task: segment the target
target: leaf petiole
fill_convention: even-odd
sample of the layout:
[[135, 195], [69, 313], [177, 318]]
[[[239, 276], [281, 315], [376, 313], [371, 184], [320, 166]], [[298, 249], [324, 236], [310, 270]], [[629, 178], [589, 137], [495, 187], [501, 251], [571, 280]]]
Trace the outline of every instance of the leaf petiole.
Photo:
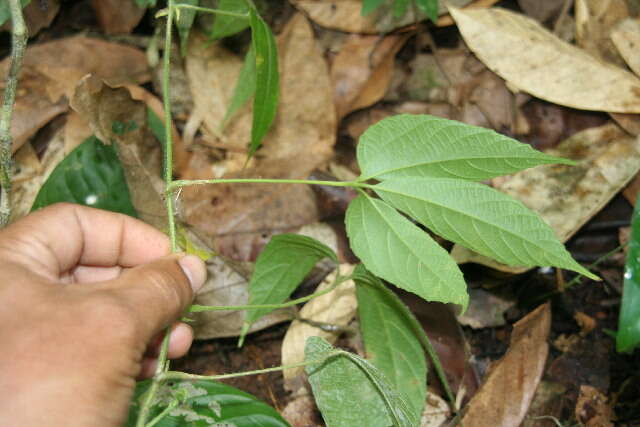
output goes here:
[[[188, 9], [200, 12], [207, 13], [230, 16], [238, 18], [245, 19], [249, 20], [249, 14], [237, 13], [219, 9], [215, 9], [209, 8], [186, 4], [177, 4], [172, 6], [171, 6], [174, 10], [181, 9]], [[169, 8], [165, 8], [158, 11], [155, 16], [157, 18], [169, 15]]]
[[234, 178], [232, 179], [188, 180], [178, 180], [174, 181], [168, 186], [167, 191], [171, 192], [178, 188], [195, 185], [218, 184], [243, 183], [274, 184], [297, 184], [318, 185], [338, 187], [368, 188], [372, 188], [372, 185], [354, 181], [328, 181], [316, 180], [294, 179], [262, 179], [256, 178], [238, 179]]

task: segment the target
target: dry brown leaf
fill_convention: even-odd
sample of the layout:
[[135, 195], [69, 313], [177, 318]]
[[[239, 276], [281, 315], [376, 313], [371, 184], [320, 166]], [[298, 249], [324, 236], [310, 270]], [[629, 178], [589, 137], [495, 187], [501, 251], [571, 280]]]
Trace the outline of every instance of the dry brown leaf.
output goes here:
[[352, 111], [372, 105], [383, 97], [389, 85], [393, 73], [395, 56], [407, 39], [407, 35], [393, 35], [382, 38], [375, 36], [352, 35], [347, 40], [333, 62], [331, 69], [331, 74], [334, 90], [334, 97], [338, 118], [339, 120]]
[[611, 406], [608, 402], [608, 397], [594, 387], [587, 385], [581, 385], [577, 404], [575, 410], [575, 415], [580, 424], [586, 427], [611, 427], [615, 424], [611, 422], [613, 418], [613, 410]]
[[[166, 228], [166, 216], [165, 207], [162, 197], [164, 185], [161, 179], [162, 150], [160, 144], [153, 136], [146, 125], [147, 115], [145, 103], [134, 101], [126, 88], [111, 89], [95, 76], [87, 76], [80, 81], [71, 103], [72, 107], [88, 121], [95, 135], [105, 143], [116, 143], [118, 148], [117, 152], [125, 173], [132, 203], [141, 219], [161, 230]], [[115, 133], [113, 125], [116, 121], [127, 125], [132, 124], [134, 128], [122, 134]]]
[[622, 21], [611, 31], [610, 37], [621, 56], [624, 58], [627, 64], [636, 75], [640, 76], [640, 59], [637, 54], [637, 47], [640, 46], [640, 20], [636, 18], [634, 19], [630, 18]]
[[422, 414], [421, 419], [420, 427], [440, 427], [446, 425], [446, 424], [450, 417], [451, 409], [448, 403], [442, 398], [436, 394], [428, 390], [425, 407]]
[[[210, 167], [200, 166], [201, 178], [239, 177], [286, 178], [304, 178], [330, 158], [335, 141], [336, 121], [328, 69], [322, 54], [315, 41], [311, 27], [303, 15], [299, 14], [292, 18], [278, 39], [281, 89], [280, 104], [274, 127], [269, 133], [251, 166], [242, 170], [246, 154], [232, 155], [227, 152], [227, 159]], [[272, 234], [290, 231], [318, 220], [318, 213], [313, 192], [308, 186], [290, 185], [243, 184], [239, 185], [214, 185], [185, 188], [182, 192], [184, 219], [207, 238], [207, 243], [221, 253], [238, 260], [253, 260], [256, 255], [255, 248], [263, 246]], [[240, 112], [224, 132], [233, 131], [234, 122], [246, 120], [245, 133], [249, 135], [250, 117]], [[214, 97], [216, 92], [207, 92]], [[241, 145], [246, 148], [247, 140]], [[217, 175], [214, 170], [223, 172]]]
[[[564, 141], [555, 149], [546, 151], [551, 155], [570, 158], [580, 162], [575, 166], [547, 165], [529, 169], [507, 177], [494, 178], [493, 184], [495, 188], [521, 201], [528, 207], [539, 214], [554, 230], [560, 241], [565, 242], [583, 225], [612, 199], [636, 174], [640, 168], [640, 139], [628, 135], [613, 123], [599, 127], [585, 130]], [[470, 262], [484, 264], [503, 271], [520, 272], [527, 269], [506, 266], [472, 252], [456, 244], [451, 254], [459, 263]]]
[[[313, 299], [305, 304], [299, 313], [299, 318], [319, 323], [329, 324], [344, 327], [348, 325], [355, 316], [357, 308], [357, 304], [354, 281], [350, 280], [341, 284], [331, 292]], [[282, 365], [289, 365], [304, 361], [304, 350], [307, 338], [314, 336], [319, 336], [327, 340], [331, 343], [336, 342], [340, 332], [326, 331], [303, 321], [295, 320], [291, 324], [282, 342]], [[283, 371], [285, 388], [294, 391], [299, 389], [300, 385], [299, 376], [304, 372], [304, 368], [296, 368]], [[321, 291], [332, 285], [336, 277], [335, 270], [319, 285], [317, 291]], [[354, 266], [349, 264], [343, 264], [339, 266], [341, 276], [345, 276], [352, 273]]]
[[557, 16], [566, 0], [547, 0], [543, 1], [537, 0], [518, 0], [518, 4], [523, 11], [529, 16], [543, 23], [553, 17]]
[[585, 51], [596, 57], [623, 67], [625, 62], [618, 53], [610, 38], [611, 30], [621, 21], [629, 17], [629, 11], [626, 0], [575, 0], [574, 8], [576, 19], [576, 39], [578, 46], [582, 47]]
[[[28, 30], [29, 37], [34, 37], [43, 29], [49, 27], [58, 13], [60, 7], [59, 0], [47, 0], [46, 2], [38, 1], [31, 1], [23, 10], [24, 20]], [[0, 31], [11, 31], [11, 20], [8, 20], [0, 29]]]
[[[67, 110], [67, 100], [72, 96], [78, 81], [87, 74], [94, 74], [113, 85], [132, 83], [144, 83], [150, 79], [144, 52], [128, 46], [80, 36], [77, 36], [29, 46], [25, 54], [12, 121], [13, 151], [17, 149], [40, 128], [55, 116]], [[0, 63], [0, 76], [5, 76], [8, 71], [10, 58], [7, 58]]]
[[[363, 17], [361, 13], [362, 0], [292, 0], [293, 4], [299, 9], [307, 14], [311, 20], [324, 27], [346, 32], [370, 34], [379, 33], [387, 33], [395, 29], [416, 22], [411, 7], [404, 17], [397, 19], [393, 17], [393, 13], [388, 5], [383, 5], [375, 11], [368, 15]], [[464, 6], [473, 0], [448, 0], [440, 4], [440, 14], [446, 13], [446, 5]], [[418, 13], [419, 19], [424, 19], [424, 14]]]
[[481, 10], [466, 10], [449, 8], [467, 44], [483, 63], [517, 89], [554, 103], [579, 109], [625, 113], [640, 113], [640, 80], [631, 73], [612, 65], [600, 62], [584, 51], [561, 40], [532, 19], [500, 8]]
[[82, 115], [72, 109], [66, 116], [66, 121], [64, 129], [64, 148], [65, 154], [68, 154], [81, 144], [84, 141], [94, 133], [88, 121]]
[[623, 195], [629, 202], [633, 206], [635, 206], [637, 201], [637, 197], [640, 192], [640, 175], [636, 175], [623, 190]]
[[106, 34], [128, 34], [136, 27], [142, 18], [146, 9], [139, 7], [134, 0], [90, 0], [101, 28]]
[[[458, 6], [463, 6], [468, 9], [481, 8], [487, 8], [492, 6], [500, 0], [477, 0], [473, 2], [466, 5], [467, 6], [461, 5], [457, 5], [453, 3], [448, 3], [449, 5]], [[455, 23], [451, 15], [447, 13], [439, 18], [436, 23], [436, 27], [444, 27], [456, 24]]]
[[495, 363], [479, 390], [469, 403], [462, 422], [466, 427], [483, 426], [508, 427], [520, 425], [526, 414], [542, 375], [549, 350], [547, 340], [549, 334], [551, 321], [551, 311], [548, 303], [538, 308], [516, 323], [512, 333], [510, 346], [505, 356]]

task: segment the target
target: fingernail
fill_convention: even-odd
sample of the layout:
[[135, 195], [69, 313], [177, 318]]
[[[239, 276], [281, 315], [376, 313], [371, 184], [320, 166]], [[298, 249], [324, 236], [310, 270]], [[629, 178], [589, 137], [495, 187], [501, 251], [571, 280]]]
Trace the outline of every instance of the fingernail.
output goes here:
[[198, 257], [194, 255], [187, 255], [178, 260], [179, 264], [190, 282], [191, 287], [194, 293], [198, 291], [203, 285], [205, 281], [207, 272], [204, 262]]

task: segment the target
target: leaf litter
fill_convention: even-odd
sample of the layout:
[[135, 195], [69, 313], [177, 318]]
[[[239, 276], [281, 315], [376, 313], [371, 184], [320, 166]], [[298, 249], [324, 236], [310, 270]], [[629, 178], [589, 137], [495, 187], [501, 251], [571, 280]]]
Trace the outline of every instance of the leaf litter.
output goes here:
[[[174, 133], [177, 149], [175, 175], [188, 178], [251, 177], [255, 176], [304, 178], [328, 167], [344, 176], [357, 175], [350, 153], [353, 143], [368, 126], [391, 114], [410, 112], [434, 114], [490, 128], [522, 138], [544, 139], [550, 154], [580, 159], [578, 167], [548, 166], [493, 180], [491, 184], [537, 210], [563, 240], [570, 238], [600, 210], [610, 211], [610, 200], [637, 176], [640, 163], [636, 136], [638, 132], [638, 68], [632, 52], [637, 40], [637, 10], [618, 1], [576, 0], [575, 10], [561, 17], [563, 2], [518, 2], [526, 14], [551, 28], [559, 21], [576, 22], [577, 46], [560, 40], [561, 29], [548, 30], [523, 16], [488, 7], [494, 2], [472, 2], [481, 9], [451, 9], [468, 50], [457, 37], [457, 47], [434, 31], [436, 53], [419, 37], [409, 37], [415, 26], [388, 33], [414, 19], [392, 20], [383, 14], [361, 17], [359, 1], [291, 1], [304, 14], [294, 14], [278, 37], [282, 81], [281, 104], [274, 128], [246, 170], [242, 168], [250, 135], [251, 105], [239, 110], [223, 131], [220, 127], [245, 53], [229, 44], [208, 44], [194, 27], [185, 59], [189, 90], [184, 90]], [[147, 128], [117, 135], [96, 117], [95, 111], [108, 111], [111, 97], [127, 107], [119, 113], [145, 123], [147, 107], [162, 117], [157, 98], [137, 86], [150, 80], [149, 66], [143, 51], [116, 43], [78, 36], [33, 45], [27, 54], [15, 116], [17, 184], [13, 196], [17, 217], [25, 213], [46, 175], [87, 132], [87, 125], [119, 144], [135, 141], [125, 155], [130, 185], [148, 193], [158, 175], [159, 146]], [[503, 426], [522, 419], [531, 404], [530, 414], [605, 424], [613, 417], [608, 368], [597, 370], [580, 359], [587, 348], [607, 341], [600, 331], [615, 315], [603, 296], [592, 302], [579, 299], [580, 291], [570, 293], [574, 305], [560, 307], [570, 313], [568, 320], [554, 316], [551, 336], [556, 339], [556, 328], [575, 328], [576, 340], [566, 339], [566, 353], [555, 359], [536, 391], [545, 346], [542, 331], [548, 320], [538, 309], [515, 326], [509, 351], [485, 377], [482, 362], [493, 349], [487, 341], [481, 348], [450, 331], [434, 339], [447, 373], [453, 377], [462, 402], [472, 399], [464, 423], [490, 419]], [[295, 230], [324, 218], [324, 212], [307, 186], [216, 186], [181, 191], [181, 217], [193, 226], [184, 228], [192, 243], [210, 253], [209, 247], [243, 261], [254, 259], [273, 233]], [[208, 261], [210, 277], [197, 302], [206, 305], [243, 304], [248, 300], [246, 285], [251, 266], [217, 256]], [[527, 309], [506, 305], [489, 317], [473, 316], [477, 331], [464, 330], [466, 336], [491, 336], [507, 348], [509, 324], [527, 314]], [[243, 315], [237, 312], [212, 312], [195, 314], [197, 338], [232, 337], [240, 331]], [[583, 113], [565, 108], [554, 132], [547, 109], [527, 109], [525, 105], [542, 105], [540, 99], [564, 106], [610, 113], [623, 131], [603, 115], [596, 128], [576, 133], [569, 120]], [[68, 113], [77, 82], [90, 72], [110, 85], [93, 90], [86, 80], [77, 95], [92, 93], [83, 114]], [[497, 380], [504, 364], [529, 373], [519, 392], [509, 393], [509, 374]], [[53, 127], [52, 118], [66, 114], [66, 124], [55, 132], [43, 154], [33, 135]], [[355, 70], [340, 75], [349, 89], [346, 101], [335, 96], [336, 75], [344, 62], [359, 58]], [[255, 324], [255, 330], [292, 318], [291, 310], [272, 313]], [[456, 246], [452, 253], [460, 260], [504, 268]], [[506, 395], [511, 398], [499, 415], [481, 404]], [[330, 41], [337, 32], [314, 25], [361, 34], [347, 36], [346, 42], [319, 42], [318, 34]], [[531, 336], [536, 344], [518, 361], [507, 362]], [[574, 376], [583, 388], [565, 384], [573, 366], [583, 367], [584, 375]], [[275, 339], [273, 364], [278, 364], [284, 328]], [[596, 321], [582, 337], [576, 319]], [[108, 2], [93, 2], [96, 9], [116, 17]], [[104, 32], [130, 31], [103, 19]], [[274, 336], [272, 327], [248, 338], [252, 341]], [[436, 330], [442, 318], [421, 321], [427, 330]], [[260, 358], [242, 362], [245, 368], [262, 368]], [[126, 102], [129, 92], [147, 104]], [[543, 273], [531, 272], [537, 282], [549, 280]], [[265, 386], [252, 390], [269, 400]], [[633, 201], [635, 188], [628, 187], [624, 195]], [[162, 223], [162, 218], [153, 218], [153, 208], [147, 217], [150, 222]], [[338, 338], [338, 343], [358, 347], [356, 342]], [[196, 350], [207, 349], [211, 342], [196, 343]], [[470, 344], [477, 359], [469, 359], [466, 349]], [[477, 267], [465, 266], [465, 273], [478, 274]], [[110, 87], [129, 84], [127, 93]], [[599, 381], [590, 380], [589, 371], [601, 376]], [[565, 390], [568, 403], [557, 403]], [[478, 270], [483, 274], [502, 275], [492, 270]], [[521, 277], [508, 275], [510, 281], [523, 282]], [[468, 0], [448, 4], [462, 7]], [[436, 310], [414, 305], [413, 310]], [[600, 358], [608, 358], [605, 344]], [[478, 379], [484, 386], [475, 394]], [[345, 315], [356, 308], [345, 305]], [[610, 387], [620, 387], [618, 377]], [[313, 410], [307, 401], [302, 410]], [[96, 59], [95, 52], [109, 53]], [[158, 207], [156, 202], [137, 202]], [[0, 69], [6, 73], [6, 59]]]

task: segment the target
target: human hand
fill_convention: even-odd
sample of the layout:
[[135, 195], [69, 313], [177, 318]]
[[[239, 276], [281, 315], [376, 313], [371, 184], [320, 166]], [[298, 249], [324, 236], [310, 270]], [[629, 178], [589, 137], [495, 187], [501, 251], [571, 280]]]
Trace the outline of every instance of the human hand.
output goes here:
[[198, 257], [170, 255], [168, 238], [152, 227], [127, 216], [71, 204], [57, 204], [34, 213], [0, 231], [0, 336], [2, 340], [0, 358], [0, 425], [25, 426], [121, 426], [125, 421], [136, 378], [152, 376], [163, 330], [173, 324], [169, 347], [169, 358], [181, 357], [187, 352], [193, 338], [192, 329], [184, 323], [175, 323], [205, 280], [206, 268]]

